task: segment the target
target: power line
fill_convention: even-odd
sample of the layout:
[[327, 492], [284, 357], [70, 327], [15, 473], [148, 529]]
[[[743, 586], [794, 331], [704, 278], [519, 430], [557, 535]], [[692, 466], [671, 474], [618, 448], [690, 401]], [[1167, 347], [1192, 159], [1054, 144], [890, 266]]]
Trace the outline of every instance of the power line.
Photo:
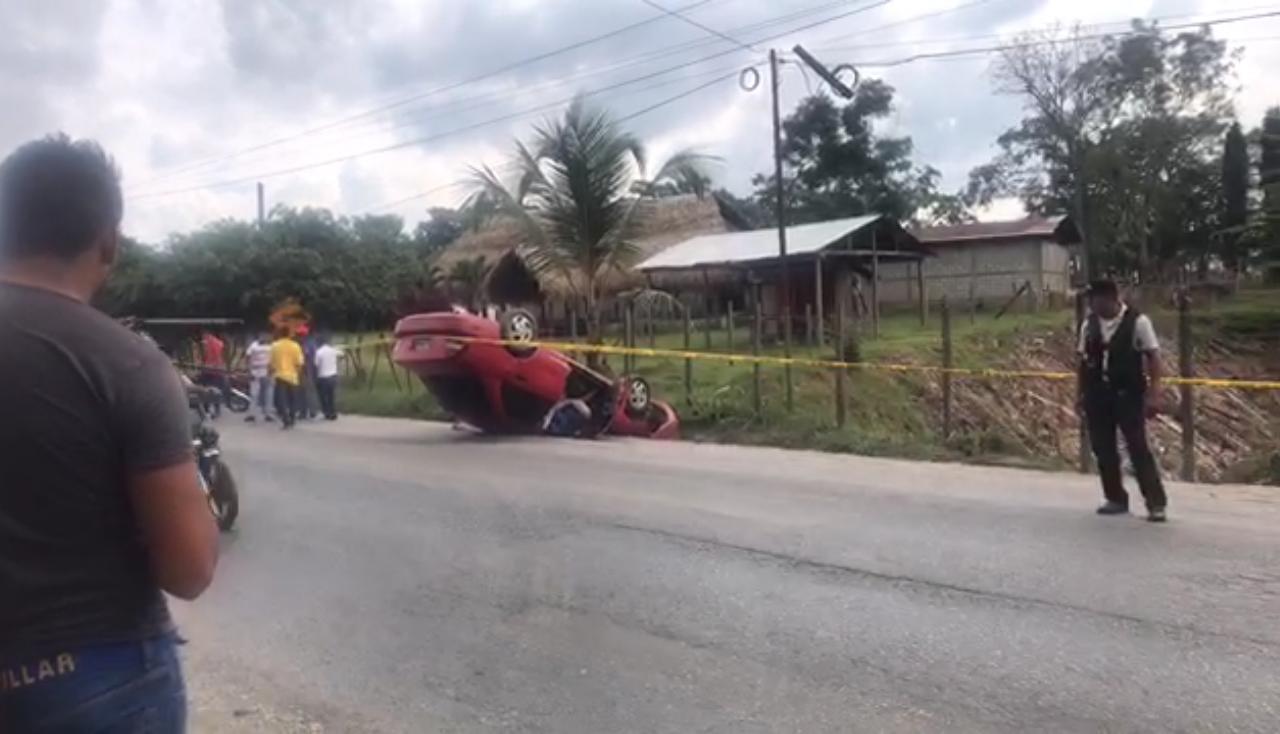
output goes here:
[[[820, 47], [825, 51], [855, 50], [912, 45], [923, 45], [981, 40], [992, 38], [1010, 38], [1010, 35], [986, 34], [974, 36], [861, 45]], [[1265, 12], [1242, 16], [1209, 19], [1157, 27], [1156, 32], [1191, 29], [1280, 16], [1280, 10]], [[1108, 37], [1123, 37], [1135, 35], [1136, 30], [1091, 33], [1057, 40], [1018, 41], [989, 47], [994, 50], [1069, 42], [1076, 39], [1096, 39]], [[940, 52], [925, 52], [891, 62], [863, 62], [858, 65], [875, 67], [894, 66], [911, 61], [982, 52], [985, 48], [959, 49]], [[1129, 24], [1135, 21], [1154, 23], [1173, 18], [1193, 17], [1192, 13], [1168, 16], [1156, 16], [1080, 26], [1080, 28], [1100, 28], [1114, 25]], [[1051, 32], [1058, 29], [1054, 27], [1038, 27], [1021, 31], [1018, 35], [1040, 32]], [[1274, 4], [1258, 8], [1275, 8]]]
[[[741, 69], [735, 68], [732, 72], [723, 75], [656, 103], [618, 118], [618, 122], [627, 121], [690, 96], [700, 91], [737, 76], [741, 73]], [[754, 68], [758, 64], [745, 68]]]
[[[920, 20], [937, 16], [985, 2], [990, 0], [979, 0], [964, 6], [960, 6], [947, 10], [938, 11], [876, 28], [826, 39], [815, 44], [815, 48], [824, 51], [857, 50], [951, 43], [971, 41], [1010, 38], [1010, 34], [985, 34], [871, 43], [843, 46], [827, 46], [822, 44], [838, 42], [854, 36], [864, 35]], [[1204, 16], [1205, 12], [1161, 15], [1138, 19], [1148, 23], [1158, 23], [1162, 21]], [[1130, 26], [1136, 18], [1131, 17], [1119, 20], [1085, 24], [1073, 26], [1082, 29], [1091, 29], [1115, 26]], [[1277, 7], [1275, 3], [1260, 5], [1231, 9], [1232, 12], [1250, 12], [1260, 10], [1271, 10]], [[1052, 27], [1041, 27], [1040, 30], [1052, 30]]]
[[[211, 188], [218, 188], [257, 181], [326, 166], [435, 141], [498, 123], [528, 116], [556, 108], [572, 101], [576, 97], [570, 96], [522, 110], [427, 136], [383, 146], [377, 148], [277, 170], [216, 182], [130, 196], [126, 200], [133, 201], [194, 192]], [[644, 79], [632, 79], [585, 93], [581, 96], [594, 96]], [[683, 78], [665, 81], [638, 91], [643, 91], [680, 82]], [[739, 69], [734, 64], [734, 74]]]
[[[193, 192], [205, 189], [234, 185], [278, 176], [345, 162], [370, 155], [374, 155], [421, 144], [556, 107], [574, 99], [570, 97], [558, 101], [483, 121], [441, 133], [325, 160], [223, 181], [156, 192], [148, 192], [131, 196], [128, 200], [138, 200]], [[759, 39], [755, 43], [763, 43], [869, 11], [887, 4], [893, 0], [877, 0], [864, 6]], [[678, 65], [613, 84], [584, 94], [588, 96], [630, 85], [713, 59], [740, 52], [741, 49], [733, 48], [703, 57], [693, 62]]]
[[[559, 86], [575, 79], [580, 79], [643, 64], [655, 59], [668, 57], [673, 54], [686, 52], [709, 43], [714, 43], [714, 39], [702, 39], [654, 50], [604, 68], [589, 70], [563, 79], [555, 80], [537, 87]], [[216, 156], [161, 175], [139, 185], [133, 190], [138, 193], [137, 188], [144, 189], [151, 185], [200, 168], [226, 162], [249, 152], [255, 152], [317, 132], [341, 127], [346, 122], [338, 121], [288, 136], [220, 157]], [[835, 0], [730, 30], [737, 35], [753, 32], [833, 9], [840, 6], [849, 4], [852, 0]], [[490, 94], [467, 98], [437, 108], [437, 112], [471, 101], [477, 102], [462, 109], [473, 109], [485, 105], [478, 100], [501, 100], [508, 96], [506, 92], [496, 92]], [[415, 120], [410, 120], [387, 127], [382, 127], [377, 131], [388, 132], [418, 124]], [[832, 22], [865, 10], [860, 8], [850, 12], [819, 21], [818, 24]], [[733, 49], [689, 62], [690, 65], [725, 55]], [[347, 122], [360, 118], [371, 116], [362, 113], [344, 118]], [[407, 104], [430, 94], [399, 100]], [[790, 33], [806, 29], [812, 26], [804, 26], [785, 32]], [[684, 10], [701, 5], [701, 2], [681, 8]], [[868, 10], [883, 4], [883, 2], [864, 9]], [[391, 104], [383, 107], [390, 108]]]
[[[447, 84], [419, 94], [397, 100], [386, 104], [313, 127], [303, 131], [237, 151], [227, 155], [236, 156], [270, 147], [289, 140], [327, 130], [350, 122], [404, 106], [418, 100], [465, 86], [593, 44], [625, 33], [663, 19], [668, 16], [660, 15], [626, 25], [608, 32], [515, 62], [510, 63], [472, 77]], [[715, 0], [697, 0], [698, 1], [682, 7], [678, 11], [691, 10]], [[201, 165], [196, 163], [188, 165]]]
[[[992, 53], [1022, 48], [1069, 43], [1081, 40], [1093, 40], [1105, 38], [1126, 37], [1140, 34], [1138, 30], [1127, 32], [1106, 32], [1073, 36], [1061, 39], [1045, 39], [1018, 42], [993, 46], [916, 54], [892, 60], [855, 62], [855, 66], [878, 68], [889, 68], [919, 61]], [[1181, 30], [1214, 26], [1280, 16], [1280, 10], [1263, 13], [1213, 20], [1171, 25], [1160, 30]]]
[[755, 51], [759, 50], [740, 41], [728, 35], [684, 15], [678, 11], [668, 9], [653, 0], [640, 0], [645, 4], [721, 39], [736, 45], [745, 50]]

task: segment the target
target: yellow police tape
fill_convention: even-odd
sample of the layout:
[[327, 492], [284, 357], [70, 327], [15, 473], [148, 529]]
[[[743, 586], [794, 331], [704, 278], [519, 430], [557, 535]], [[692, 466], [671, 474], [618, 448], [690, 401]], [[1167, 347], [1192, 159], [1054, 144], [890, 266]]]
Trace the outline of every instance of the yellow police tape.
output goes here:
[[[605, 345], [595, 345], [572, 342], [540, 341], [525, 341], [442, 335], [432, 336], [470, 344], [554, 349], [558, 351], [680, 359], [797, 367], [936, 374], [965, 377], [1011, 379], [1075, 380], [1077, 376], [1075, 372], [949, 367], [900, 363], [861, 362], [847, 362], [814, 358], [689, 351], [683, 350]], [[1162, 381], [1167, 385], [1186, 385], [1211, 388], [1253, 390], [1280, 390], [1280, 380], [1246, 380], [1240, 379], [1167, 377]], [[366, 343], [358, 346], [393, 344], [395, 340], [387, 340]]]

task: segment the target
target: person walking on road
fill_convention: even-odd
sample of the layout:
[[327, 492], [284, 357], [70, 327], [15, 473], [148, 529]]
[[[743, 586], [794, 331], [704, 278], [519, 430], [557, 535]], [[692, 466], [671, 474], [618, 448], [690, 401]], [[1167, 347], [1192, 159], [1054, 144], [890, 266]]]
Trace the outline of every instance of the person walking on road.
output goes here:
[[300, 393], [301, 375], [304, 364], [304, 356], [300, 346], [287, 329], [281, 329], [271, 346], [270, 353], [270, 367], [274, 382], [274, 393], [277, 413], [284, 429], [291, 429], [295, 424], [299, 409], [298, 393]]
[[19, 147], [0, 166], [0, 448], [0, 732], [155, 732], [177, 734], [185, 730], [186, 699], [175, 630], [163, 591], [188, 601], [197, 598], [213, 580], [219, 535], [198, 478], [191, 445], [188, 404], [177, 372], [156, 346], [88, 305], [119, 256], [122, 195], [114, 163], [95, 143], [54, 135]]
[[328, 420], [332, 421], [337, 419], [336, 399], [336, 389], [339, 376], [339, 362], [343, 355], [340, 349], [330, 344], [330, 338], [326, 335], [322, 335], [318, 340], [319, 346], [316, 350], [314, 359], [316, 372], [316, 388], [324, 417]]
[[1088, 292], [1091, 313], [1081, 326], [1078, 349], [1080, 356], [1079, 377], [1082, 408], [1101, 480], [1105, 501], [1096, 511], [1102, 515], [1121, 515], [1129, 512], [1129, 497], [1123, 486], [1121, 461], [1116, 434], [1122, 435], [1152, 522], [1165, 522], [1167, 499], [1156, 461], [1148, 443], [1145, 421], [1159, 411], [1162, 370], [1158, 341], [1150, 319], [1122, 301], [1116, 283], [1107, 279], [1091, 282]]
[[[265, 333], [260, 333], [248, 347], [245, 353], [246, 364], [250, 374], [250, 384], [251, 400], [264, 422], [270, 422], [274, 420], [270, 412], [273, 405], [273, 385], [270, 372], [270, 359], [271, 348]], [[255, 416], [251, 413], [245, 417], [245, 422], [255, 422]]]

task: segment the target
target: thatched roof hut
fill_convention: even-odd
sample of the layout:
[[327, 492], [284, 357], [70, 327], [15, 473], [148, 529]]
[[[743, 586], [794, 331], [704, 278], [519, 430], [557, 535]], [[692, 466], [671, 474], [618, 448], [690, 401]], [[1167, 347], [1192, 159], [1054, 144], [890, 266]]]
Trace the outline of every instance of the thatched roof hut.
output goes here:
[[[551, 272], [533, 273], [525, 265], [523, 274], [519, 269], [525, 264], [524, 249], [525, 238], [519, 227], [508, 221], [499, 220], [479, 231], [464, 234], [441, 254], [437, 264], [446, 271], [456, 262], [483, 256], [492, 268], [486, 288], [490, 301], [497, 303], [527, 303], [531, 294], [562, 303], [582, 291], [563, 273]], [[638, 202], [634, 221], [638, 263], [676, 244], [698, 235], [726, 232], [728, 228], [715, 201], [710, 197], [685, 196], [645, 199]], [[607, 274], [603, 281], [604, 295], [645, 285], [645, 276], [630, 267], [622, 271]]]

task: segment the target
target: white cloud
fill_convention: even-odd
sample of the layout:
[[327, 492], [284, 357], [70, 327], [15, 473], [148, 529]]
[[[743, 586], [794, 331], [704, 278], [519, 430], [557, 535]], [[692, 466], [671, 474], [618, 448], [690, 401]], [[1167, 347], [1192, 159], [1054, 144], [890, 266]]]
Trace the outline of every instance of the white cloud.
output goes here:
[[[471, 163], [501, 164], [513, 138], [525, 135], [539, 114], [479, 124], [670, 66], [681, 70], [600, 94], [598, 101], [625, 116], [753, 61], [747, 52], [691, 63], [732, 46], [633, 0], [489, 1], [339, 0], [191, 0], [45, 0], [40, 3], [0, 3], [0, 24], [23, 43], [0, 46], [0, 152], [54, 129], [99, 139], [121, 163], [130, 195], [198, 187], [187, 193], [128, 201], [126, 229], [150, 242], [218, 217], [253, 217], [256, 176], [430, 137], [429, 142], [265, 179], [269, 203], [321, 206], [352, 215], [457, 181]], [[1258, 7], [1253, 0], [897, 0], [877, 9], [771, 42], [782, 49], [800, 40], [830, 63], [887, 59], [967, 45], [950, 39], [1006, 34], [1054, 22], [1113, 22], [1137, 15], [1220, 16]], [[915, 138], [917, 162], [941, 169], [945, 187], [959, 187], [971, 167], [990, 158], [995, 136], [1018, 119], [1018, 101], [992, 94], [986, 57], [912, 63], [863, 73], [881, 76], [896, 88], [898, 109], [888, 129]], [[770, 168], [770, 134], [765, 86], [749, 94], [728, 80], [626, 123], [648, 142], [655, 160], [690, 145], [725, 158], [717, 180], [741, 193], [753, 174]], [[1280, 103], [1280, 42], [1280, 18], [1220, 27], [1219, 36], [1245, 39], [1237, 107], [1247, 127], [1255, 127], [1267, 106]], [[782, 25], [743, 31], [741, 27], [822, 5], [818, 0], [782, 4], [768, 0], [716, 0], [689, 12], [701, 22], [751, 41], [846, 9], [829, 10]], [[596, 44], [444, 91], [440, 89], [542, 52], [647, 18], [654, 21]], [[429, 196], [382, 209], [416, 221], [429, 205], [455, 205], [463, 192], [448, 187]], [[298, 133], [413, 95], [425, 95], [418, 101], [306, 136]], [[808, 92], [802, 76], [788, 68], [783, 83], [784, 108]], [[283, 138], [289, 141], [232, 157], [235, 152]], [[238, 179], [245, 182], [214, 189], [205, 185]]]

